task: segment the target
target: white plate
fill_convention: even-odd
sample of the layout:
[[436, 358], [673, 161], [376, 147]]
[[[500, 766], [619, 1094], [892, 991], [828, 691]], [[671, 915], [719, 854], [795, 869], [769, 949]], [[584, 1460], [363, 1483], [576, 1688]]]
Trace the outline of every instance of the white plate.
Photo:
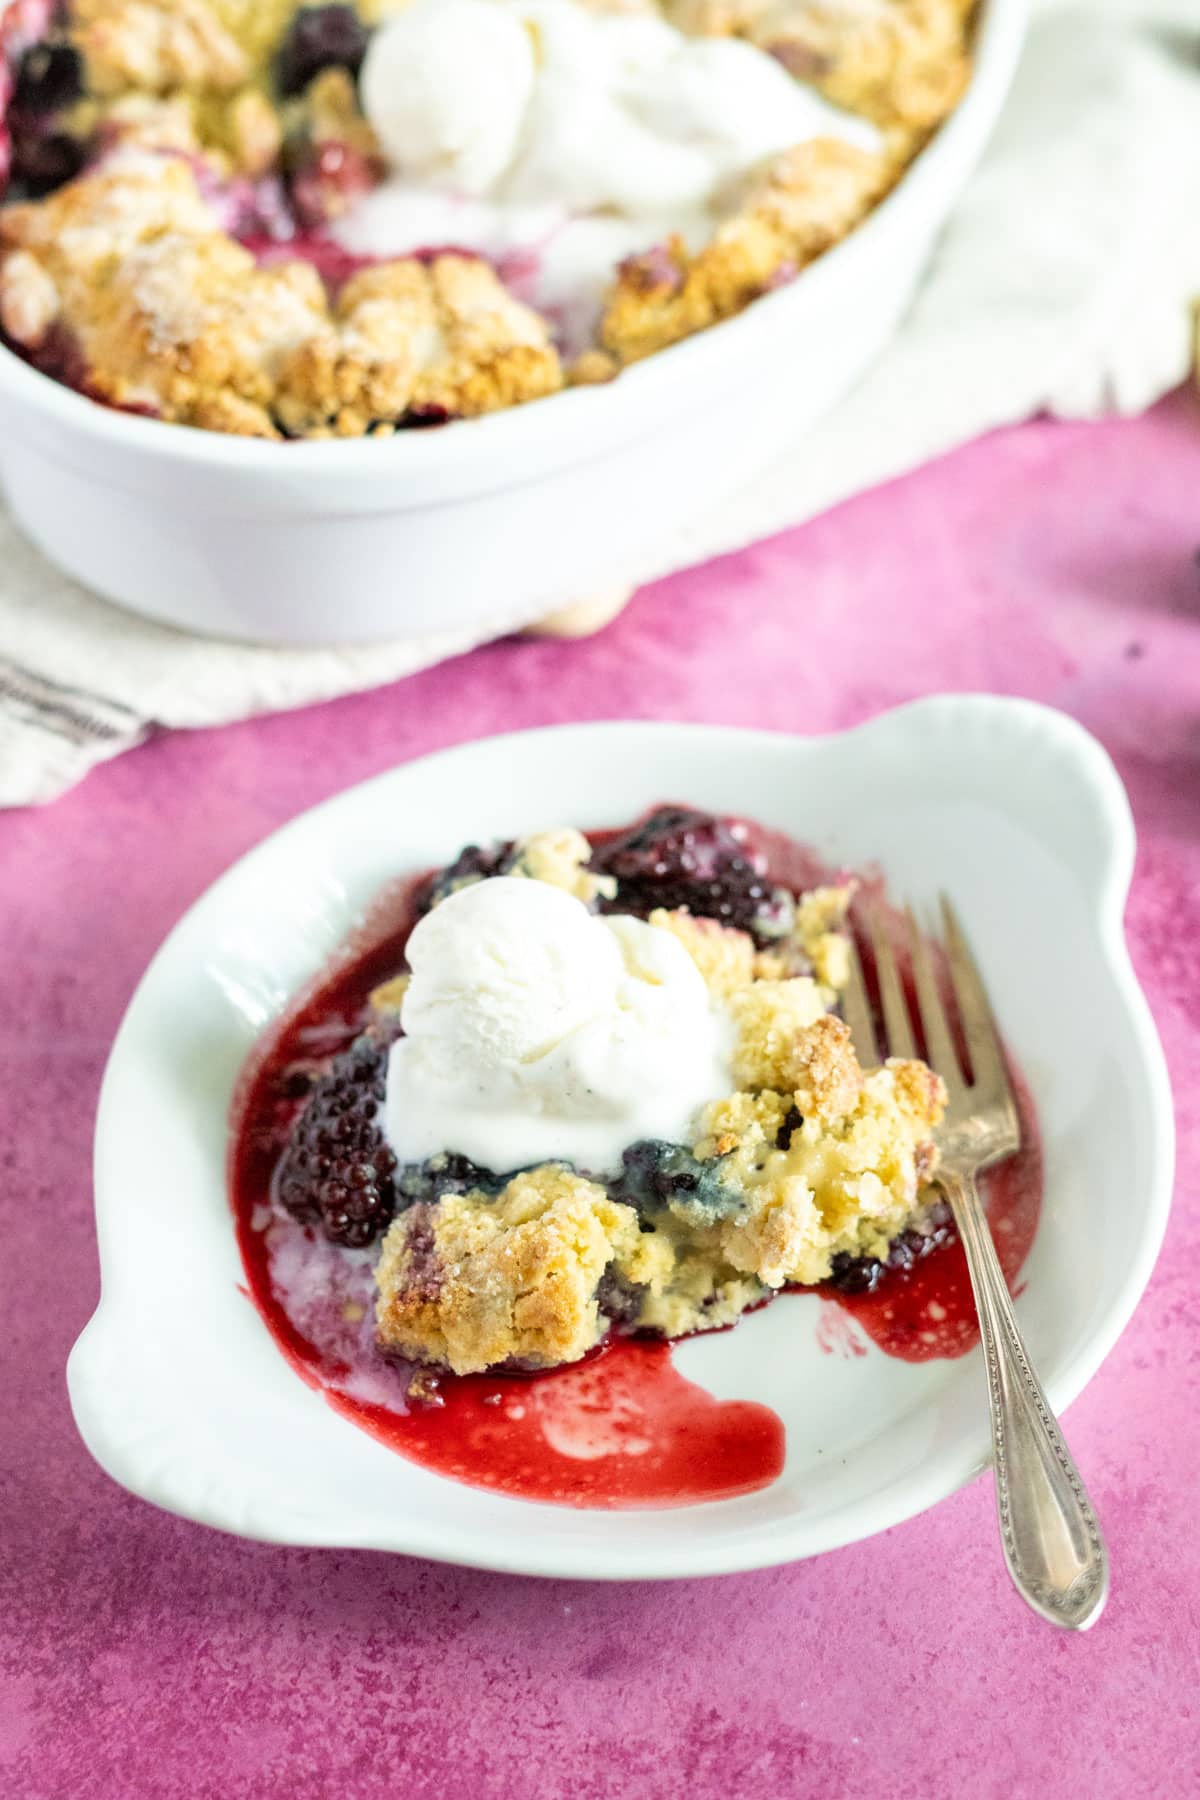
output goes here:
[[595, 1578], [691, 1576], [776, 1564], [862, 1538], [917, 1513], [972, 1478], [989, 1460], [980, 1356], [913, 1366], [875, 1351], [843, 1360], [818, 1348], [819, 1298], [787, 1298], [726, 1333], [678, 1346], [678, 1366], [721, 1397], [766, 1401], [787, 1425], [787, 1466], [772, 1487], [747, 1497], [665, 1511], [579, 1511], [501, 1497], [441, 1478], [388, 1450], [331, 1410], [288, 1366], [245, 1296], [225, 1189], [226, 1120], [235, 1077], [251, 1043], [296, 987], [318, 969], [376, 889], [399, 872], [446, 860], [464, 843], [561, 822], [616, 825], [661, 798], [758, 817], [853, 865], [878, 859], [898, 896], [951, 891], [975, 939], [1005, 1032], [1037, 1095], [1046, 1155], [1046, 1203], [1017, 1310], [1055, 1405], [1064, 1408], [1090, 1379], [1124, 1327], [1149, 1276], [1165, 1225], [1173, 1158], [1172, 1116], [1163, 1056], [1124, 947], [1121, 924], [1135, 841], [1127, 801], [1105, 752], [1066, 717], [1023, 701], [970, 697], [922, 701], [838, 737], [803, 739], [716, 728], [642, 724], [579, 725], [476, 743], [396, 769], [305, 814], [241, 861], [182, 920], [152, 963], [121, 1026], [103, 1085], [94, 1160], [103, 1299], [69, 1359], [70, 1400], [87, 1447], [116, 1481], [166, 1509], [242, 1535], [278, 1542], [371, 1547], [508, 1570]]

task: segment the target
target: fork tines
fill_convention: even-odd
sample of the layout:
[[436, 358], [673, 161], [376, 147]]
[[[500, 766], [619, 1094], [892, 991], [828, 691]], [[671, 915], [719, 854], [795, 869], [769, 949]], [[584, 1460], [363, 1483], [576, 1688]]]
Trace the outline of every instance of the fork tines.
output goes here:
[[[972, 1105], [1013, 1104], [1003, 1053], [988, 995], [954, 908], [944, 893], [941, 897], [944, 955], [970, 1067], [966, 1068], [944, 1003], [933, 948], [909, 907], [904, 914], [917, 1013], [928, 1062], [944, 1079], [952, 1105], [969, 1097]], [[869, 995], [857, 945], [852, 947], [850, 979], [843, 994], [843, 1010], [861, 1063], [875, 1067], [885, 1056], [916, 1057], [920, 1051], [894, 941], [894, 929], [880, 901], [872, 900], [865, 909], [866, 938], [875, 967], [879, 1012], [887, 1042], [885, 1048], [879, 1044]]]

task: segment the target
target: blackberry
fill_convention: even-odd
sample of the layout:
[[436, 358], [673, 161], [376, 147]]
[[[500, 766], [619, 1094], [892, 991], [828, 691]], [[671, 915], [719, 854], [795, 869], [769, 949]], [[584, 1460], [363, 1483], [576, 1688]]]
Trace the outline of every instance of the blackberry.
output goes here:
[[923, 1230], [908, 1229], [891, 1244], [886, 1259], [851, 1256], [844, 1252], [834, 1257], [828, 1285], [849, 1294], [873, 1291], [888, 1271], [907, 1271], [933, 1251], [954, 1240], [956, 1234], [950, 1207], [946, 1202], [937, 1202], [926, 1215]]
[[369, 33], [353, 7], [344, 3], [303, 7], [295, 14], [279, 51], [276, 66], [276, 79], [282, 97], [299, 95], [318, 74], [329, 68], [342, 67], [356, 78], [366, 53]]
[[511, 868], [513, 843], [505, 842], [483, 846], [471, 844], [463, 849], [453, 863], [427, 877], [417, 895], [416, 906], [419, 915], [425, 914], [459, 888], [490, 877], [504, 874]]
[[[441, 427], [450, 422], [453, 416], [449, 410], [440, 406], [428, 405], [410, 408], [404, 415], [402, 421], [403, 428], [407, 430], [429, 430]], [[454, 252], [459, 255], [465, 252]]]
[[765, 938], [780, 936], [790, 927], [793, 911], [791, 895], [767, 881], [763, 859], [748, 853], [735, 825], [712, 815], [671, 805], [657, 809], [648, 818], [596, 849], [590, 867], [595, 873], [613, 875], [618, 883], [616, 897], [601, 902], [602, 910], [646, 916], [659, 907], [671, 910], [682, 908]]
[[659, 1140], [641, 1140], [623, 1152], [623, 1171], [609, 1187], [613, 1199], [631, 1206], [644, 1216], [675, 1202], [675, 1206], [701, 1213], [706, 1221], [738, 1211], [742, 1203], [737, 1193], [722, 1181], [720, 1158], [699, 1162], [686, 1147]]
[[395, 1177], [395, 1186], [401, 1206], [422, 1202], [434, 1202], [449, 1194], [459, 1195], [471, 1192], [497, 1193], [507, 1178], [477, 1165], [460, 1153], [442, 1152], [424, 1163], [404, 1166]]
[[14, 131], [12, 162], [12, 178], [27, 198], [34, 199], [42, 198], [73, 179], [81, 171], [88, 156], [88, 145], [64, 132], [45, 132], [35, 129], [24, 132]]
[[297, 1219], [318, 1223], [329, 1240], [351, 1247], [365, 1247], [384, 1230], [395, 1212], [395, 1155], [387, 1145], [377, 1120], [384, 1094], [386, 1046], [365, 1034], [334, 1060], [329, 1072], [318, 1080], [294, 1128], [277, 1173], [277, 1194], [282, 1205]]
[[77, 50], [70, 44], [43, 42], [34, 45], [25, 52], [18, 64], [11, 107], [13, 112], [26, 118], [39, 117], [58, 112], [75, 104], [84, 94], [82, 60]]
[[311, 1094], [321, 1079], [320, 1071], [308, 1063], [295, 1062], [280, 1071], [275, 1083], [277, 1095], [284, 1101], [302, 1099]]

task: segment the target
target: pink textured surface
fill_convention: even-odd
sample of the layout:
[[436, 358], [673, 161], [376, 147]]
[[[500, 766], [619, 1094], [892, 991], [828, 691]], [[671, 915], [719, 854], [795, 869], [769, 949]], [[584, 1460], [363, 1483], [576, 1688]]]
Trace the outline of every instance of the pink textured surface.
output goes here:
[[[606, 635], [583, 645], [501, 644], [377, 694], [223, 731], [161, 740], [100, 771], [52, 810], [0, 816], [0, 1313], [5, 1347], [0, 1402], [0, 1791], [20, 1798], [389, 1794], [397, 1800], [578, 1800], [822, 1796], [1184, 1796], [1200, 1789], [1197, 1362], [1200, 1346], [1200, 678], [1200, 413], [1183, 399], [1138, 422], [1077, 428], [1037, 424], [1001, 435], [795, 532], [647, 591]], [[882, 1538], [802, 1566], [706, 1583], [606, 1587], [521, 1581], [366, 1554], [304, 1553], [238, 1543], [161, 1515], [109, 1485], [74, 1436], [61, 1371], [98, 1291], [87, 1160], [102, 1061], [124, 1005], [159, 939], [212, 878], [267, 830], [336, 789], [419, 752], [497, 729], [578, 717], [634, 715], [738, 722], [806, 732], [844, 726], [927, 690], [970, 688], [1031, 695], [1070, 710], [1106, 742], [1130, 787], [1142, 844], [1128, 918], [1131, 944], [1171, 1061], [1181, 1130], [1179, 1186], [1164, 1257], [1133, 1324], [1068, 1421], [1110, 1536], [1116, 1577], [1108, 1615], [1087, 1639], [1063, 1639], [1025, 1613], [1008, 1588], [996, 1541], [990, 1478]]]

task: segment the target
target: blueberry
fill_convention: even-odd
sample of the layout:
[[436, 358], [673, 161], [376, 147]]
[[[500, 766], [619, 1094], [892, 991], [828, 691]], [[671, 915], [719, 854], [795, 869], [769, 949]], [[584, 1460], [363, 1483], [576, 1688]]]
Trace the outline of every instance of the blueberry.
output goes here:
[[623, 1152], [623, 1168], [610, 1190], [614, 1199], [631, 1206], [644, 1216], [672, 1204], [710, 1220], [735, 1213], [744, 1205], [739, 1195], [722, 1180], [720, 1158], [699, 1162], [685, 1146], [658, 1140], [641, 1140]]
[[610, 1268], [601, 1277], [597, 1290], [597, 1304], [600, 1314], [619, 1325], [630, 1325], [636, 1320], [645, 1290], [644, 1286], [632, 1283]]
[[418, 1202], [435, 1202], [446, 1195], [479, 1192], [495, 1195], [503, 1185], [505, 1178], [477, 1165], [468, 1158], [458, 1153], [442, 1152], [422, 1164], [405, 1166], [396, 1177], [396, 1184], [401, 1203], [405, 1206]]

